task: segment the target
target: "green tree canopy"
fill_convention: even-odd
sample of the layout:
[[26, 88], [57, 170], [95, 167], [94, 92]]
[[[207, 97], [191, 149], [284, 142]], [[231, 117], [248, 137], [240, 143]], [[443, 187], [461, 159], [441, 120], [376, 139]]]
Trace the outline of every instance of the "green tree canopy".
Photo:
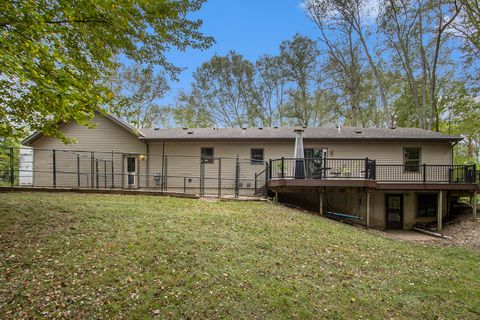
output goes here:
[[187, 19], [188, 13], [199, 9], [205, 0], [105, 0], [101, 1], [79, 0], [74, 2], [55, 0], [39, 0], [35, 1], [1, 1], [0, 26], [0, 136], [20, 136], [27, 130], [42, 130], [45, 134], [67, 140], [59, 130], [59, 123], [73, 120], [86, 126], [96, 110], [100, 110], [113, 97], [104, 80], [116, 66], [116, 57], [121, 55], [128, 59], [148, 65], [160, 65], [172, 75], [179, 70], [168, 62], [165, 53], [173, 47], [183, 50], [189, 47], [204, 49], [212, 45], [213, 39], [202, 35], [198, 30], [203, 21]]

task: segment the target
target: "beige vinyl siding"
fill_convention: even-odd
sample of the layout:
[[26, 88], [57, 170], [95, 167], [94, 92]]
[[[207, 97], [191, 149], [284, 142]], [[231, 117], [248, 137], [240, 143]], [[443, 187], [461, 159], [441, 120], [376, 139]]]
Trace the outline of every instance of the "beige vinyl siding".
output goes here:
[[[264, 166], [250, 164], [250, 149], [255, 148], [260, 148], [264, 150], [264, 161], [283, 157], [293, 157], [294, 149], [294, 142], [247, 141], [237, 142], [199, 141], [165, 141], [166, 165], [163, 169], [168, 177], [168, 191], [184, 191], [184, 184], [186, 192], [199, 192], [200, 186], [200, 156], [202, 147], [214, 147], [214, 158], [221, 157], [221, 175], [223, 192], [233, 193], [236, 166], [234, 158], [238, 155], [240, 162], [240, 172], [242, 188], [253, 188], [255, 174], [264, 170]], [[421, 162], [432, 164], [451, 164], [451, 146], [446, 142], [438, 143], [434, 142], [428, 143], [374, 142], [325, 142], [305, 141], [304, 148], [322, 148], [328, 150], [328, 156], [332, 158], [365, 158], [376, 159], [378, 164], [392, 164], [403, 165], [403, 148], [409, 146], [417, 146], [421, 148]], [[163, 141], [149, 141], [149, 173], [162, 172], [162, 155]], [[219, 161], [215, 159], [213, 164], [205, 164], [205, 194], [217, 193]], [[150, 187], [155, 186], [152, 175], [149, 182]], [[421, 173], [400, 173], [404, 175], [417, 175]], [[245, 190], [246, 194], [251, 194], [252, 190]]]
[[[107, 160], [107, 185], [111, 187], [111, 163], [113, 150], [115, 187], [122, 187], [123, 155], [118, 153], [146, 154], [146, 145], [133, 134], [110, 120], [102, 116], [98, 116], [91, 121], [95, 124], [95, 128], [88, 128], [73, 122], [61, 126], [62, 131], [67, 137], [77, 139], [77, 143], [66, 145], [60, 140], [44, 136], [33, 143], [34, 153], [34, 186], [51, 186], [53, 182], [53, 154], [51, 149], [58, 149], [55, 153], [58, 186], [77, 187], [77, 154], [80, 154], [80, 161], [81, 183], [82, 187], [87, 187], [96, 177], [91, 175], [91, 152], [94, 152], [94, 158], [99, 160], [99, 186], [103, 187], [105, 183], [104, 172], [104, 160]], [[146, 173], [145, 161], [139, 161], [140, 183], [142, 180], [142, 174]], [[66, 150], [85, 151], [76, 153], [60, 151]]]
[[[144, 160], [138, 159], [138, 186], [142, 188], [161, 188], [155, 179], [155, 175], [167, 175], [167, 191], [188, 192], [198, 193], [200, 189], [201, 164], [200, 155], [202, 147], [214, 147], [214, 163], [204, 165], [204, 186], [206, 194], [217, 194], [220, 174], [222, 194], [233, 194], [235, 187], [236, 165], [236, 157], [239, 157], [240, 183], [241, 194], [252, 194], [255, 183], [255, 175], [265, 170], [265, 165], [254, 164], [250, 162], [251, 148], [264, 149], [264, 160], [282, 158], [292, 158], [294, 154], [294, 138], [290, 141], [178, 141], [171, 140], [163, 141], [143, 141], [127, 130], [105, 117], [99, 115], [92, 121], [96, 126], [92, 129], [73, 123], [61, 126], [65, 136], [77, 139], [76, 144], [66, 145], [57, 139], [42, 137], [33, 143], [34, 151], [34, 186], [51, 186], [53, 181], [52, 166], [53, 155], [51, 149], [57, 149], [56, 156], [57, 186], [77, 187], [77, 154], [59, 150], [84, 150], [80, 154], [81, 187], [88, 187], [96, 183], [96, 174], [92, 175], [91, 151], [94, 159], [98, 160], [99, 170], [98, 181], [99, 187], [112, 187], [112, 157], [114, 165], [114, 187], [123, 187], [124, 157], [129, 154], [146, 155]], [[447, 142], [376, 142], [360, 141], [348, 142], [304, 140], [304, 147], [327, 149], [329, 158], [364, 158], [375, 159], [378, 165], [385, 164], [397, 164], [402, 169], [404, 147], [421, 147], [421, 163], [434, 164], [451, 164], [451, 145]], [[402, 175], [418, 176], [422, 173], [402, 173]], [[164, 148], [166, 163], [162, 165], [163, 148]], [[262, 183], [261, 177], [258, 182], [260, 187]], [[92, 167], [96, 171], [96, 161]], [[147, 143], [149, 150], [147, 155]]]
[[[421, 163], [434, 164], [442, 164], [446, 165], [451, 164], [451, 145], [447, 142], [423, 142], [419, 143], [403, 142], [324, 142], [304, 141], [304, 148], [322, 148], [328, 150], [328, 156], [332, 158], [364, 158], [375, 159], [378, 164], [403, 164], [403, 147], [421, 147]], [[250, 150], [253, 148], [259, 148], [264, 149], [264, 156], [265, 160], [283, 157], [293, 157], [294, 151], [294, 141], [290, 142], [271, 142], [267, 141], [249, 142], [239, 142], [231, 141], [227, 142], [205, 141], [190, 142], [178, 141], [165, 141], [165, 154], [172, 155], [181, 155], [200, 156], [200, 151], [202, 147], [214, 147], [214, 157], [236, 157], [238, 154], [239, 158], [250, 159]], [[149, 141], [150, 151], [154, 156], [160, 152], [161, 154], [162, 141]]]

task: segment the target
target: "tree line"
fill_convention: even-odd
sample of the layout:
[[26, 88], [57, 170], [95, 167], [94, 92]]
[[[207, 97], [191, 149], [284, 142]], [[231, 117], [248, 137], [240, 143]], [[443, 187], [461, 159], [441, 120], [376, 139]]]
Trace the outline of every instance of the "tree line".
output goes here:
[[[89, 126], [95, 111], [106, 108], [141, 128], [160, 126], [225, 126], [232, 127], [255, 126], [326, 126], [339, 125], [373, 127], [395, 126], [424, 128], [464, 136], [465, 141], [459, 148], [464, 158], [479, 158], [479, 110], [480, 6], [477, 0], [377, 0], [373, 9], [369, 0], [304, 0], [305, 16], [316, 28], [316, 36], [298, 35], [279, 43], [278, 54], [261, 56], [255, 61], [250, 61], [234, 50], [223, 56], [215, 55], [195, 70], [191, 87], [178, 93], [174, 104], [162, 104], [162, 97], [171, 90], [169, 79], [176, 77], [181, 70], [169, 62], [165, 54], [171, 48], [209, 48], [215, 40], [198, 31], [203, 21], [190, 19], [189, 13], [200, 9], [204, 0], [141, 1], [137, 3], [122, 0], [95, 2], [80, 0], [74, 5], [58, 0], [42, 0], [33, 2], [18, 1], [6, 2], [0, 15], [0, 136], [18, 138], [38, 129], [46, 134], [70, 142], [61, 132], [59, 124], [68, 120]], [[119, 56], [131, 62], [129, 66], [119, 64]]]
[[[264, 54], [255, 61], [250, 61], [234, 50], [223, 56], [216, 55], [201, 65], [193, 74], [193, 81], [189, 89], [179, 92], [174, 105], [159, 105], [142, 110], [138, 104], [133, 109], [153, 120], [135, 124], [141, 126], [155, 124], [159, 126], [180, 125], [190, 127], [220, 126], [227, 127], [262, 126], [324, 126], [339, 125], [369, 127], [383, 127], [388, 126], [415, 127], [463, 135], [466, 141], [460, 148], [467, 158], [478, 158], [480, 134], [480, 107], [478, 95], [479, 83], [479, 8], [477, 3], [469, 1], [409, 0], [378, 0], [376, 12], [371, 12], [367, 0], [306, 0], [304, 4], [306, 15], [316, 27], [318, 37], [314, 39], [299, 34], [280, 43], [277, 55]], [[156, 90], [158, 99], [169, 90], [164, 85], [163, 90]], [[127, 80], [132, 69], [128, 69], [121, 78]], [[145, 77], [145, 85], [153, 83], [151, 78]], [[158, 81], [163, 83], [162, 74], [157, 74]], [[139, 65], [132, 68], [140, 73]]]

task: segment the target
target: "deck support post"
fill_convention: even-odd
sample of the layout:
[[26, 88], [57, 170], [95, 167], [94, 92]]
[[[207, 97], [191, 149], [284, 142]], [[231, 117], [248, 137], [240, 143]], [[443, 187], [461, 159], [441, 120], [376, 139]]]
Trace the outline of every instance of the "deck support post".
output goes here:
[[278, 204], [278, 192], [275, 192], [274, 201], [275, 204]]
[[477, 191], [474, 191], [473, 195], [471, 197], [472, 210], [473, 214], [473, 218], [476, 222], [477, 220], [477, 205], [476, 201]]
[[319, 197], [319, 212], [320, 216], [323, 216], [323, 201], [324, 193], [322, 192], [320, 192]]
[[438, 200], [437, 209], [437, 231], [442, 234], [442, 238], [443, 237], [442, 226], [442, 222], [443, 204], [443, 191], [440, 191], [439, 190], [437, 202]]
[[370, 225], [370, 196], [371, 192], [369, 191], [367, 191], [366, 194], [366, 225], [366, 229], [369, 229]]

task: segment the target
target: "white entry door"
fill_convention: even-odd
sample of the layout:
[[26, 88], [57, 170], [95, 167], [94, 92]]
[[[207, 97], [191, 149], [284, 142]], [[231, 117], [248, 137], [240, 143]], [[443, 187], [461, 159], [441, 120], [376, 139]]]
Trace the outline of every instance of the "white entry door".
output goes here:
[[125, 180], [124, 185], [128, 188], [137, 188], [138, 186], [138, 179], [137, 175], [138, 171], [138, 160], [136, 156], [126, 156], [125, 159], [125, 167], [124, 178]]

